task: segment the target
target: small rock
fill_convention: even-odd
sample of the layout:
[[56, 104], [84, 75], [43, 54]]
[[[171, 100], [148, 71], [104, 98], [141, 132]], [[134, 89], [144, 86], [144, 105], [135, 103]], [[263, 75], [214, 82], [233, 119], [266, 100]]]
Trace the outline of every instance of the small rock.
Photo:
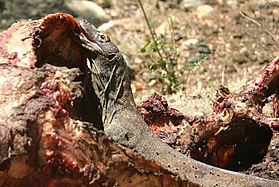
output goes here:
[[[163, 34], [163, 35], [170, 32], [172, 30], [176, 27], [179, 23], [178, 19], [174, 16], [171, 16], [167, 18], [169, 19], [165, 21], [155, 30], [156, 34]], [[171, 23], [173, 24], [170, 24]]]
[[198, 52], [201, 53], [207, 53], [207, 54], [211, 53], [211, 51], [209, 47], [208, 46], [207, 42], [203, 41], [200, 41], [197, 46], [198, 46]]
[[137, 81], [133, 81], [131, 84], [132, 89], [133, 93], [143, 90], [145, 87], [143, 83]]
[[84, 0], [83, 1], [77, 0], [68, 0], [70, 1], [65, 1], [67, 8], [74, 12], [76, 15], [87, 20], [95, 26], [97, 27], [106, 22], [109, 20], [109, 16], [105, 13], [104, 9], [95, 3], [90, 1]]
[[186, 47], [193, 46], [194, 46], [198, 44], [199, 42], [199, 40], [195, 38], [191, 38], [193, 39], [189, 39], [183, 42], [182, 46], [188, 46]]
[[238, 0], [229, 0], [226, 2], [228, 6], [235, 7], [239, 4]]
[[152, 79], [147, 85], [150, 87], [154, 86], [157, 82], [155, 79]]
[[152, 71], [150, 72], [143, 72], [142, 76], [141, 76], [143, 81], [146, 83], [148, 83], [152, 81], [154, 79], [155, 81], [157, 77], [157, 73]]
[[179, 5], [181, 9], [186, 10], [190, 10], [188, 9], [194, 8], [200, 5], [203, 5], [205, 2], [205, 0], [183, 0]]
[[242, 64], [246, 62], [247, 62], [247, 58], [246, 58], [245, 54], [239, 54], [234, 56], [233, 57], [233, 62], [237, 63], [238, 64]]
[[202, 112], [194, 112], [193, 115], [195, 118], [205, 118], [206, 117], [204, 113]]
[[207, 16], [214, 11], [214, 8], [212, 6], [208, 5], [201, 5], [197, 7], [196, 12], [198, 18], [202, 18], [206, 16]]
[[113, 3], [112, 4], [112, 0], [94, 0], [92, 1], [104, 8], [110, 8], [111, 7]]
[[169, 29], [169, 25], [167, 21], [164, 22], [155, 30], [156, 34], [160, 35], [158, 34], [163, 34], [163, 35], [167, 33], [165, 32], [168, 32], [170, 28]]

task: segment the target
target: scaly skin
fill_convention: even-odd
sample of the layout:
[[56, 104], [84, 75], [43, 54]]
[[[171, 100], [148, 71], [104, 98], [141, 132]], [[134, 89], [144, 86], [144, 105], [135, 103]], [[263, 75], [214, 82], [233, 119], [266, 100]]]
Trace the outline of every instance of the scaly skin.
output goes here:
[[126, 63], [122, 55], [115, 44], [110, 40], [108, 36], [100, 32], [93, 26], [85, 20], [81, 20], [80, 25], [81, 29], [84, 36], [79, 36], [75, 34], [74, 38], [79, 42], [84, 49], [90, 63], [92, 75], [92, 83], [96, 93], [99, 98], [103, 112], [103, 118], [104, 130], [107, 135], [112, 137], [117, 142], [138, 152], [146, 158], [154, 160], [170, 171], [177, 175], [182, 179], [189, 182], [189, 186], [196, 186], [197, 184], [201, 186], [279, 186], [279, 182], [241, 174], [225, 170], [207, 165], [190, 158], [176, 151], [160, 140], [149, 128], [141, 117], [136, 108], [131, 89], [130, 82], [130, 77]]

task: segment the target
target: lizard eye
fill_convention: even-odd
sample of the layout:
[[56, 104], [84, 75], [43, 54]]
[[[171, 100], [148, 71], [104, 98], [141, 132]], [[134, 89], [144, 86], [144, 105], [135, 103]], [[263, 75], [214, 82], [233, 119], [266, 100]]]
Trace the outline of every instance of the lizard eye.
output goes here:
[[105, 42], [109, 42], [110, 40], [109, 36], [105, 35], [107, 34], [100, 33], [100, 36], [99, 36], [101, 40]]
[[113, 54], [109, 54], [108, 57], [109, 60], [112, 60], [116, 55], [114, 52]]

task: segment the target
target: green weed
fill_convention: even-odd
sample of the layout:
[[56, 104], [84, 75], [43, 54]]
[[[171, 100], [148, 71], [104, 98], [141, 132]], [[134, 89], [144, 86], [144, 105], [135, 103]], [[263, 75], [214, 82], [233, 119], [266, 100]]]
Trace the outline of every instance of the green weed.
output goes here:
[[173, 22], [172, 18], [166, 15], [168, 23], [169, 32], [165, 32], [165, 34], [161, 34], [157, 35], [152, 27], [141, 2], [141, 0], [138, 0], [146, 22], [150, 32], [150, 36], [146, 36], [145, 42], [140, 49], [140, 51], [147, 56], [150, 60], [148, 64], [150, 69], [157, 72], [161, 75], [161, 79], [162, 79], [166, 86], [165, 91], [170, 94], [178, 91], [178, 88], [181, 83], [181, 76], [186, 72], [188, 76], [192, 71], [195, 67], [199, 67], [202, 61], [207, 58], [211, 54], [200, 53], [195, 59], [191, 61], [186, 63], [183, 68], [178, 68], [178, 59], [180, 55], [180, 50], [177, 46], [174, 39]]

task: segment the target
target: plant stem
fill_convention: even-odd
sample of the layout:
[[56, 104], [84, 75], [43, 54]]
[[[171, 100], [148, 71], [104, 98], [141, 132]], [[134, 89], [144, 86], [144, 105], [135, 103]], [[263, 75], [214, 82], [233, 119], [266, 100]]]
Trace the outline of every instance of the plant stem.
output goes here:
[[161, 60], [162, 58], [163, 60], [163, 57], [158, 46], [157, 40], [156, 38], [156, 34], [154, 30], [152, 30], [151, 26], [148, 19], [144, 8], [143, 7], [141, 0], [138, 0], [140, 6], [144, 16], [145, 20], [150, 31], [151, 35], [152, 38], [154, 43], [155, 43], [156, 50]]

